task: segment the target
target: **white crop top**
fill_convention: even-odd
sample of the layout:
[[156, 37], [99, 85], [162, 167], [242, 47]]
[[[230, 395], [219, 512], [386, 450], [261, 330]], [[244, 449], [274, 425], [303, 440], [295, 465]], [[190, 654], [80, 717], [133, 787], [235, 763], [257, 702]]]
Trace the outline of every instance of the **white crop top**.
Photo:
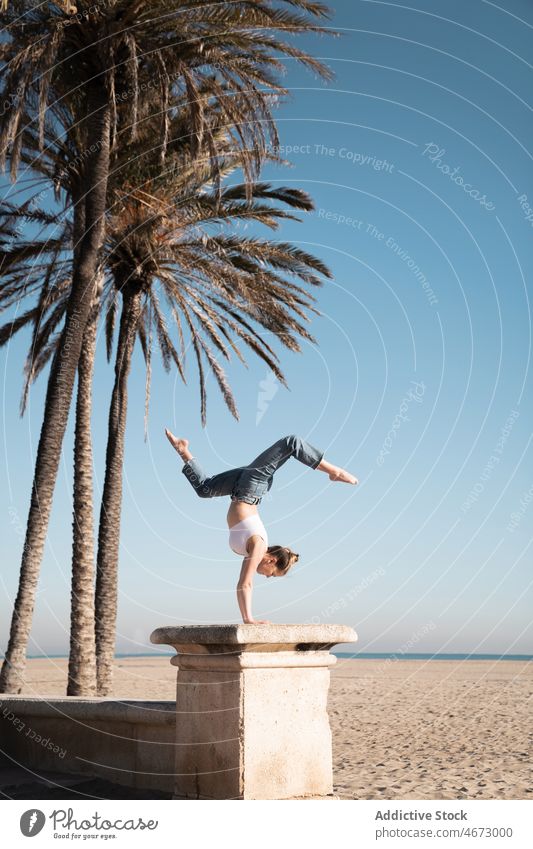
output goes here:
[[229, 529], [229, 544], [234, 553], [244, 556], [247, 554], [246, 546], [249, 538], [256, 534], [263, 538], [265, 545], [268, 545], [268, 540], [266, 530], [263, 523], [258, 514], [252, 514]]

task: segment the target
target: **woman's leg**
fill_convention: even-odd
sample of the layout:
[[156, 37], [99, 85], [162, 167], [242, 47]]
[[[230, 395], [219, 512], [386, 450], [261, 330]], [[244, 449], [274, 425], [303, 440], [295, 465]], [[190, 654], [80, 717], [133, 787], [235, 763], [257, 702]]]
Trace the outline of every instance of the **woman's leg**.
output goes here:
[[196, 459], [197, 458], [193, 458], [184, 462], [182, 471], [199, 496], [203, 498], [208, 498], [231, 495], [236, 483], [242, 472], [242, 468], [236, 468], [227, 470], [212, 476], [207, 476]]
[[291, 457], [293, 457], [311, 468], [326, 472], [332, 481], [346, 482], [352, 484], [358, 484], [357, 478], [342, 468], [325, 460], [323, 451], [313, 446], [308, 442], [295, 434], [291, 434], [279, 440], [259, 455], [248, 467], [252, 474], [271, 478], [275, 471]]
[[278, 440], [254, 459], [247, 468], [254, 472], [267, 477], [271, 477], [289, 458], [293, 457], [313, 469], [319, 465], [325, 453], [295, 434], [291, 434]]
[[207, 476], [196, 458], [194, 458], [188, 447], [188, 440], [177, 438], [166, 429], [167, 437], [184, 462], [182, 471], [191, 485], [195, 490], [199, 497], [208, 498], [228, 495], [232, 493], [235, 484], [242, 472], [242, 467], [228, 470], [213, 476]]

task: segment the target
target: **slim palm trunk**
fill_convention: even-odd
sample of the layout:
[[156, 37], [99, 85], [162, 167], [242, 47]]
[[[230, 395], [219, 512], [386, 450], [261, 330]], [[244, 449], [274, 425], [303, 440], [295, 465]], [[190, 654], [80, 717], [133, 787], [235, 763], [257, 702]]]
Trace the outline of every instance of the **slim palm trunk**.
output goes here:
[[31, 628], [35, 597], [64, 435], [85, 328], [93, 300], [94, 283], [99, 251], [104, 235], [107, 183], [109, 168], [110, 115], [107, 94], [101, 85], [91, 92], [86, 139], [88, 147], [88, 155], [86, 160], [88, 180], [85, 188], [85, 232], [74, 266], [72, 286], [61, 340], [52, 363], [47, 390], [43, 422], [39, 442], [17, 593], [12, 618], [8, 645], [0, 676], [0, 692], [20, 692], [24, 682], [27, 647]]
[[85, 330], [78, 368], [74, 461], [73, 551], [72, 563], [70, 651], [69, 658], [67, 695], [91, 696], [96, 694], [96, 658], [94, 620], [94, 579], [95, 575], [94, 552], [93, 479], [93, 462], [91, 429], [92, 385], [101, 289], [101, 279], [95, 295], [92, 311]]
[[142, 306], [141, 299], [142, 293], [138, 285], [127, 283], [122, 289], [123, 301], [115, 366], [115, 380], [109, 414], [105, 476], [99, 524], [95, 607], [96, 618], [97, 683], [98, 695], [106, 696], [111, 694], [113, 682], [113, 668], [117, 611], [117, 589], [124, 448], [124, 441], [127, 413], [127, 385], [135, 339]]

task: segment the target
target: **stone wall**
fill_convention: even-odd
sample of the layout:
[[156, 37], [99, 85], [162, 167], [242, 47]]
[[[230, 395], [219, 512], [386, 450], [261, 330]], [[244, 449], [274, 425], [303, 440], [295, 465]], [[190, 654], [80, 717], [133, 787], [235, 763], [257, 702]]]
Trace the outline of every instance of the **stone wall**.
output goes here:
[[15, 763], [36, 771], [53, 771], [101, 777], [111, 782], [136, 788], [173, 792], [174, 782], [176, 706], [174, 701], [117, 700], [112, 698], [30, 698], [23, 696], [2, 696], [0, 708], [0, 747]]

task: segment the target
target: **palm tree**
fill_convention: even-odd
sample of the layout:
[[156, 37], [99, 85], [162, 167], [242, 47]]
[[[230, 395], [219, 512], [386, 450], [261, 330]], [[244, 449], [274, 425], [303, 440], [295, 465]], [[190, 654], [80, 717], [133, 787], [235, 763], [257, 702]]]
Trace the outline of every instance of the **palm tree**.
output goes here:
[[[118, 188], [128, 181], [151, 181], [166, 200], [158, 199], [158, 207], [167, 223], [169, 200], [185, 207], [195, 198], [194, 218], [189, 221], [181, 212], [185, 233], [197, 222], [199, 210], [206, 219], [222, 220], [231, 214], [234, 218], [255, 219], [274, 227], [276, 219], [294, 217], [283, 211], [259, 202], [259, 198], [283, 200], [289, 205], [309, 209], [311, 204], [302, 192], [286, 189], [272, 191], [265, 185], [254, 185], [253, 190], [256, 201], [252, 209], [239, 202], [247, 190], [243, 185], [226, 191], [223, 205], [220, 209], [218, 195], [206, 193], [202, 182], [208, 182], [210, 170], [205, 161], [199, 175], [197, 162], [192, 158], [190, 140], [185, 133], [186, 123], [180, 115], [173, 122], [166, 173], [160, 174], [157, 151], [143, 157], [143, 142], [130, 149], [126, 159], [112, 171], [119, 213], [112, 218], [113, 228], [111, 287], [120, 287], [120, 267], [132, 268], [132, 247], [137, 256], [150, 254], [151, 249], [144, 238], [142, 251], [133, 244], [130, 225], [125, 243], [118, 224], [133, 216], [134, 237], [138, 242], [141, 229], [150, 230], [160, 252], [161, 223], [153, 213], [155, 196], [142, 190], [126, 197]], [[75, 439], [71, 630], [67, 695], [91, 695], [95, 692], [94, 632], [92, 476], [92, 456], [90, 432], [90, 397], [98, 305], [95, 301], [92, 317], [86, 328], [84, 343], [78, 366]], [[33, 322], [34, 331], [26, 366], [26, 376], [21, 412], [25, 407], [29, 385], [38, 375], [57, 347], [60, 334], [54, 332], [64, 314], [68, 298], [68, 285], [71, 278], [71, 263], [59, 254], [57, 246], [67, 247], [73, 239], [75, 253], [78, 240], [66, 222], [58, 239], [19, 245], [8, 255], [10, 271], [9, 284], [0, 289], [0, 304], [18, 302], [25, 295], [33, 295], [45, 279], [37, 305], [0, 330], [0, 346], [19, 329]], [[122, 452], [117, 452], [116, 445], [106, 475], [107, 511], [102, 510], [102, 550], [109, 552], [108, 539], [118, 538], [121, 500]], [[234, 146], [218, 115], [211, 113], [210, 124], [219, 151], [227, 156], [224, 173], [230, 173], [241, 161], [240, 153]], [[48, 154], [53, 164], [40, 162], [41, 171], [57, 166], [65, 152], [58, 148], [52, 157], [49, 146]], [[149, 364], [151, 357], [145, 341], [153, 334], [140, 323], [139, 334]], [[13, 220], [24, 217], [28, 204], [20, 208], [5, 208]], [[108, 312], [108, 331], [112, 331], [115, 302], [106, 297], [112, 307]], [[275, 359], [267, 357], [267, 361], [283, 380]], [[230, 390], [226, 387], [226, 396], [234, 414], [235, 407]], [[43, 222], [58, 225], [59, 218], [48, 215]], [[108, 595], [110, 582], [103, 578], [104, 598]], [[206, 348], [219, 378], [222, 371]], [[117, 575], [116, 559], [108, 573]], [[35, 220], [41, 220], [45, 213], [32, 213]], [[118, 476], [108, 473], [114, 466], [119, 469]], [[114, 509], [116, 525], [108, 521]], [[228, 271], [223, 271], [224, 280], [232, 279]], [[108, 350], [110, 354], [112, 339], [108, 332]], [[153, 136], [153, 128], [146, 127], [144, 131]], [[184, 379], [183, 368], [178, 357], [177, 362]], [[200, 373], [203, 381], [203, 367], [199, 359]], [[205, 423], [205, 401], [201, 417]], [[120, 385], [125, 396], [125, 379]], [[131, 350], [126, 359], [128, 372]], [[108, 437], [112, 446], [113, 428]], [[185, 197], [184, 186], [192, 196]], [[125, 263], [119, 256], [125, 251]], [[229, 206], [230, 194], [235, 202]], [[114, 649], [111, 645], [111, 662]]]
[[[52, 361], [46, 397], [43, 425], [40, 436], [17, 595], [15, 602], [7, 651], [0, 675], [0, 691], [21, 691], [26, 660], [26, 648], [31, 626], [35, 595], [63, 439], [84, 330], [92, 303], [96, 262], [104, 232], [103, 226], [110, 145], [110, 111], [104, 85], [95, 85], [94, 78], [96, 69], [87, 62], [78, 79], [86, 84], [78, 93], [76, 106], [71, 98], [72, 123], [76, 125], [83, 139], [82, 149], [88, 149], [88, 156], [80, 168], [81, 180], [74, 200], [75, 216], [84, 215], [85, 227], [73, 277], [62, 336]], [[75, 89], [76, 81], [72, 76], [74, 51], [69, 27], [62, 30], [68, 36], [61, 38], [60, 16], [53, 13], [51, 3], [31, 12], [27, 3], [14, 3], [7, 14], [11, 38], [0, 46], [0, 59], [5, 65], [3, 96], [13, 100], [0, 119], [0, 158], [4, 161], [9, 153], [12, 179], [17, 175], [23, 138], [20, 126], [23, 110], [31, 108], [35, 88], [40, 89], [38, 100], [40, 124], [44, 126], [44, 116], [49, 100], [56, 101]]]
[[[20, 243], [21, 223], [25, 220], [59, 226], [60, 216], [33, 209], [35, 201], [41, 197], [42, 191], [19, 206], [5, 202], [0, 210], [0, 270], [5, 278], [9, 271], [9, 285], [0, 286], [0, 311], [39, 292], [38, 305], [0, 329], [0, 346], [4, 344], [22, 327], [33, 323], [34, 331], [25, 369], [26, 377], [21, 405], [21, 415], [25, 408], [29, 386], [41, 371], [57, 347], [60, 337], [52, 331], [63, 318], [68, 298], [71, 269], [60, 256], [60, 248], [66, 248], [72, 239], [74, 252], [79, 248], [80, 232], [69, 233], [67, 224], [59, 238]], [[91, 425], [92, 383], [97, 327], [102, 289], [100, 276], [79, 359], [74, 449], [73, 514], [70, 646], [68, 672], [67, 695], [91, 696], [96, 692], [96, 663], [94, 609], [94, 534]], [[37, 168], [43, 177], [60, 173], [66, 197], [70, 196], [69, 183], [74, 173], [64, 165], [68, 160], [68, 151], [59, 139], [50, 136], [50, 128], [46, 126], [48, 144], [45, 155], [35, 165], [30, 140], [23, 151], [23, 160]], [[183, 125], [177, 143], [187, 144]]]
[[78, 364], [78, 383], [76, 397], [74, 455], [72, 572], [71, 577], [70, 644], [68, 670], [67, 695], [89, 696], [97, 693], [94, 588], [95, 566], [94, 537], [93, 479], [92, 437], [91, 428], [92, 389], [98, 322], [103, 282], [103, 275], [100, 269], [90, 315], [84, 331], [83, 343]]
[[[218, 191], [211, 186], [210, 169], [197, 166], [188, 179], [183, 180], [184, 167], [171, 168], [158, 176], [150, 176], [150, 168], [139, 186], [118, 197], [112, 205], [106, 247], [107, 262], [117, 291], [122, 295], [122, 306], [115, 365], [115, 378], [109, 416], [106, 467], [99, 522], [96, 591], [96, 619], [98, 694], [107, 695], [111, 692], [116, 630], [117, 591], [125, 427], [127, 412], [127, 385], [135, 339], [139, 334], [148, 367], [148, 401], [152, 338], [156, 337], [167, 369], [173, 361], [184, 381], [184, 329], [188, 332], [196, 357], [200, 380], [202, 425], [206, 420], [206, 396], [204, 358], [213, 373], [229, 410], [238, 419], [236, 403], [216, 354], [228, 359], [231, 348], [243, 360], [234, 339], [240, 339], [268, 364], [282, 383], [286, 384], [277, 355], [251, 322], [257, 322], [291, 350], [300, 350], [296, 335], [315, 341], [298, 318], [309, 320], [305, 311], [318, 312], [310, 305], [314, 298], [301, 286], [289, 280], [293, 277], [315, 286], [331, 273], [320, 260], [290, 244], [227, 234], [223, 229], [238, 222], [260, 222], [274, 229], [280, 219], [296, 218], [282, 207], [305, 210], [314, 208], [309, 196], [297, 189], [273, 188], [266, 183], [240, 184]], [[165, 299], [181, 342], [181, 353], [173, 344], [160, 300]], [[109, 326], [114, 325], [115, 300], [109, 307]], [[229, 160], [226, 171], [231, 172], [237, 165]], [[222, 232], [209, 233], [216, 225]]]
[[38, 450], [19, 583], [5, 659], [0, 674], [0, 692], [21, 692], [36, 589], [64, 434], [85, 328], [94, 300], [94, 283], [105, 230], [105, 209], [110, 160], [120, 129], [129, 126], [132, 138], [137, 135], [142, 105], [152, 102], [161, 118], [162, 139], [161, 160], [164, 164], [171, 112], [177, 95], [188, 94], [191, 133], [198, 153], [204, 143], [211, 147], [211, 166], [217, 174], [217, 155], [210, 136], [200, 88], [209, 86], [209, 104], [218, 104], [243, 151], [247, 181], [258, 172], [269, 143], [278, 144], [272, 113], [272, 98], [287, 93], [275, 77], [282, 66], [278, 54], [294, 58], [324, 77], [330, 75], [324, 65], [277, 35], [325, 31], [312, 20], [328, 17], [327, 7], [309, 0], [279, 0], [279, 9], [266, 0], [221, 2], [194, 0], [110, 0], [101, 7], [82, 0], [76, 5], [84, 20], [70, 19], [56, 3], [33, 4], [27, 0], [15, 0], [2, 15], [9, 38], [0, 45], [0, 62], [5, 70], [0, 96], [9, 106], [0, 116], [0, 166], [9, 156], [12, 179], [18, 174], [24, 142], [27, 114], [38, 129], [40, 147], [44, 148], [44, 129], [47, 114], [53, 118], [60, 111], [69, 127], [68, 141], [77, 141], [83, 160], [69, 163], [77, 173], [72, 199], [75, 226], [82, 234], [75, 260], [64, 326], [51, 366]]
[[[206, 420], [205, 358], [233, 415], [238, 418], [236, 403], [216, 354], [228, 359], [230, 349], [245, 363], [236, 343], [239, 339], [266, 362], [282, 383], [286, 384], [277, 355], [253, 323], [274, 334], [287, 348], [299, 351], [297, 336], [315, 341], [298, 318], [308, 319], [307, 313], [319, 313], [312, 305], [315, 297], [290, 279], [291, 275], [315, 287], [331, 274], [321, 261], [291, 245], [252, 237], [229, 235], [224, 231], [238, 222], [258, 222], [275, 229], [280, 220], [296, 218], [288, 209], [311, 210], [314, 205], [301, 190], [258, 183], [251, 185], [252, 199], [247, 199], [248, 188], [244, 183], [224, 188], [220, 194], [211, 184], [209, 166], [190, 168], [183, 150], [174, 154], [165, 173], [134, 159], [134, 166], [122, 169], [110, 205], [111, 211], [104, 254], [108, 280], [103, 289], [106, 316], [108, 355], [111, 351], [117, 301], [115, 293], [121, 292], [122, 306], [115, 366], [115, 383], [110, 407], [105, 477], [100, 516], [96, 601], [96, 628], [99, 695], [110, 693], [115, 640], [118, 559], [128, 378], [135, 338], [138, 334], [147, 364], [147, 402], [149, 395], [152, 340], [156, 336], [167, 370], [173, 361], [185, 381], [185, 335], [189, 335], [196, 357], [200, 376], [202, 425]], [[44, 332], [36, 337], [33, 372], [27, 367], [31, 381], [42, 369], [53, 348], [45, 321]], [[77, 556], [73, 558], [73, 612], [88, 619], [92, 615], [91, 598], [75, 581]], [[176, 324], [180, 351], [173, 345], [161, 303], [162, 296]], [[71, 659], [80, 656], [80, 640], [73, 615], [71, 634]], [[88, 399], [84, 399], [80, 359], [77, 412], [88, 407]], [[230, 175], [238, 165], [238, 157], [228, 156], [223, 173]], [[128, 185], [133, 168], [140, 188], [119, 191], [118, 185]], [[92, 570], [88, 561], [79, 573], [85, 580]], [[69, 683], [79, 681], [79, 667], [69, 678]], [[87, 545], [78, 555], [80, 563], [90, 550]], [[67, 305], [64, 291], [59, 310]], [[91, 669], [89, 644], [87, 666]], [[78, 694], [72, 687], [67, 694]], [[88, 694], [86, 681], [82, 692]]]
[[[74, 450], [73, 509], [73, 529], [70, 643], [67, 694], [88, 696], [96, 694], [96, 668], [94, 614], [94, 575], [92, 448], [90, 421], [93, 367], [101, 292], [100, 284], [96, 289], [94, 304], [85, 330], [83, 346], [78, 365], [78, 381], [76, 407]], [[26, 203], [22, 208], [10, 207], [4, 201], [4, 210], [0, 210], [0, 220], [17, 222], [11, 227], [18, 235], [17, 246], [10, 242], [0, 261], [0, 269], [5, 282], [0, 285], [0, 311], [38, 295], [37, 304], [0, 328], [0, 346], [4, 345], [21, 328], [33, 325], [33, 332], [25, 368], [26, 375], [21, 404], [21, 415], [25, 409], [29, 387], [53, 356], [60, 338], [56, 328], [64, 322], [72, 276], [71, 262], [61, 259], [61, 251], [72, 241], [68, 225], [64, 226], [60, 238], [55, 240], [35, 238], [27, 243], [21, 243], [19, 222], [28, 216]], [[40, 210], [31, 210], [31, 221], [58, 225], [58, 216], [44, 215]]]

